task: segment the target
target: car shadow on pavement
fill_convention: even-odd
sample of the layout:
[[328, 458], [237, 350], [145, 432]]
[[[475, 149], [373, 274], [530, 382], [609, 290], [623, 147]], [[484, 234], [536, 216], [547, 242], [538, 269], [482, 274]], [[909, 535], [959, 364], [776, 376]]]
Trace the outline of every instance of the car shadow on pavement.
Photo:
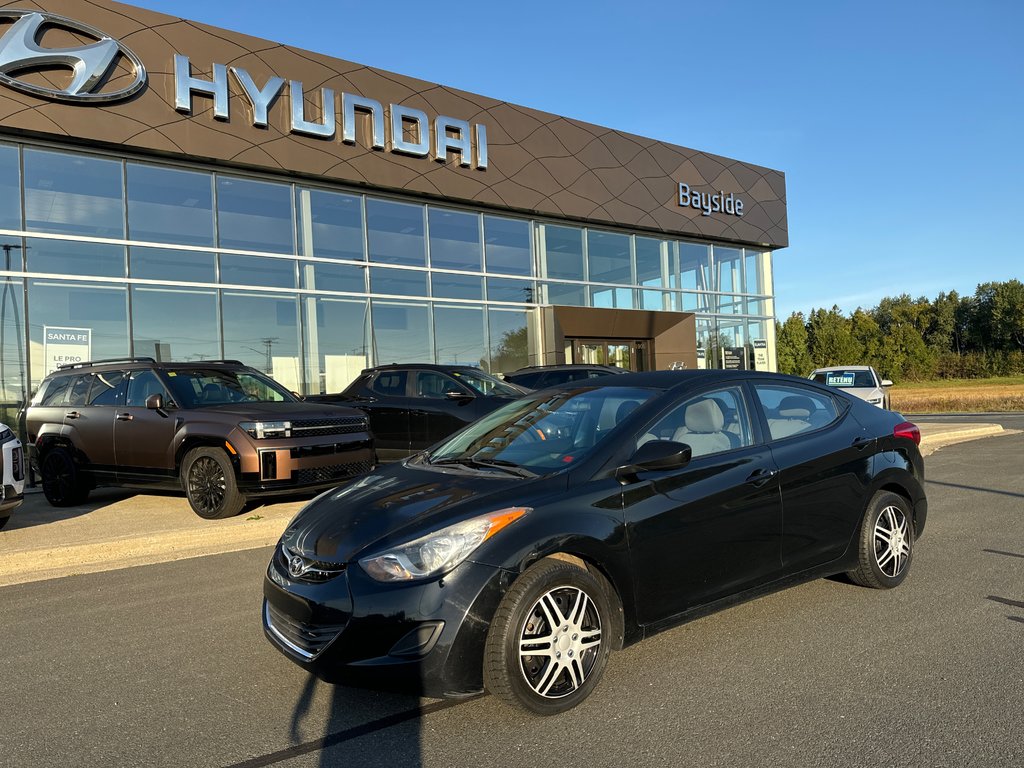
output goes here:
[[49, 504], [41, 490], [27, 492], [24, 503], [14, 513], [10, 522], [4, 530], [13, 530], [21, 528], [28, 528], [83, 516], [115, 503], [123, 501], [139, 494], [139, 491], [111, 488], [92, 491], [87, 502], [79, 505], [63, 507], [55, 507]]
[[1008, 496], [1015, 497], [1024, 498], [1024, 493], [1020, 493], [990, 488], [988, 488], [931, 480], [926, 480], [926, 485], [935, 485], [966, 490], [979, 491]]

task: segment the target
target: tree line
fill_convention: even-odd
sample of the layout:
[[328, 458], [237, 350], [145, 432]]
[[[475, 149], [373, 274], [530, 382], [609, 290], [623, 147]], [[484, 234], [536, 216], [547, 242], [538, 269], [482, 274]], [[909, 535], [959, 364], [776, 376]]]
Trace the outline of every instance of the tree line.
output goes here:
[[973, 296], [961, 296], [955, 291], [940, 294], [933, 300], [923, 297], [913, 299], [907, 294], [882, 299], [874, 309], [858, 308], [847, 317], [834, 305], [831, 310], [812, 309], [808, 317], [796, 311], [783, 323], [776, 323], [778, 368], [780, 372], [804, 376], [815, 368], [833, 365], [869, 364], [873, 366], [885, 377], [895, 381], [1024, 375], [1024, 282], [1012, 279], [1004, 282], [989, 282], [978, 285]]

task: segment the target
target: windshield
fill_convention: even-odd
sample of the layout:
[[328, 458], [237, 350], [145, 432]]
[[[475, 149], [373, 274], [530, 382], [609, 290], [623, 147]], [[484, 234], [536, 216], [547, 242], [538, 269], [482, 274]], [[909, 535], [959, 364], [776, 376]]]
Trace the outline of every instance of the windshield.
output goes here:
[[272, 379], [252, 371], [236, 371], [221, 369], [194, 368], [168, 370], [164, 372], [175, 400], [184, 409], [244, 402], [295, 402], [297, 398]]
[[485, 395], [500, 395], [518, 397], [522, 395], [524, 391], [484, 372], [476, 369], [456, 369], [450, 372], [457, 380], [479, 393]]
[[876, 387], [872, 372], [865, 370], [858, 370], [854, 371], [827, 371], [815, 373], [812, 378], [815, 382], [838, 388], [872, 388]]
[[655, 390], [627, 387], [601, 387], [564, 390], [541, 397], [525, 397], [501, 408], [476, 422], [443, 445], [426, 459], [433, 464], [461, 461], [510, 463], [537, 473], [545, 473], [562, 469], [583, 458], [635, 409], [657, 394]]

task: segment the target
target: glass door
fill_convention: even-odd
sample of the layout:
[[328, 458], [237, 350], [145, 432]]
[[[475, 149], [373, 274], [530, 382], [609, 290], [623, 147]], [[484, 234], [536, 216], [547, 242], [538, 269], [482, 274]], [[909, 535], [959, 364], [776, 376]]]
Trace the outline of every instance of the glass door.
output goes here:
[[650, 339], [642, 339], [622, 340], [618, 339], [571, 339], [572, 358], [571, 362], [579, 364], [589, 364], [612, 365], [631, 371], [651, 370], [650, 355], [653, 346]]

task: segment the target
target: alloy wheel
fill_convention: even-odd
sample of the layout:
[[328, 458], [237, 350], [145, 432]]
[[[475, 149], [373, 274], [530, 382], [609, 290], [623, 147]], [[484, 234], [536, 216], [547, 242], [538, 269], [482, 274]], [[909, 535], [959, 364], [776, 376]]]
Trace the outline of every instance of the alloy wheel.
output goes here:
[[215, 513], [222, 505], [226, 495], [226, 481], [223, 469], [217, 461], [208, 456], [200, 456], [194, 461], [189, 469], [188, 480], [188, 495], [191, 502], [201, 511], [207, 513]]
[[599, 612], [593, 600], [580, 587], [561, 586], [550, 590], [540, 597], [529, 611], [520, 635], [519, 651], [521, 671], [531, 689], [540, 696], [553, 699], [567, 696], [580, 688], [588, 678], [599, 656], [602, 631]]
[[42, 471], [43, 485], [48, 497], [53, 499], [64, 500], [69, 499], [75, 491], [75, 470], [71, 458], [61, 451], [55, 451], [46, 456]]
[[874, 531], [874, 546], [876, 563], [883, 574], [891, 578], [900, 574], [908, 562], [910, 553], [910, 536], [907, 516], [900, 508], [890, 505], [883, 509], [876, 520]]

